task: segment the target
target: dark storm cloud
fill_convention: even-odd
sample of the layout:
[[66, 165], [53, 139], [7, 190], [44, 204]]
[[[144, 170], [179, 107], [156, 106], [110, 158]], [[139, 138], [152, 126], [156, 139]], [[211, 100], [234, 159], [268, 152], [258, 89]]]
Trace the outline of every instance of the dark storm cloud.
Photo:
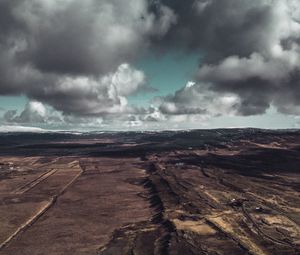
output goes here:
[[131, 0], [126, 2], [117, 0], [110, 1], [106, 0], [98, 1], [94, 0], [78, 1], [80, 0], [52, 1], [43, 1], [27, 0], [18, 6], [17, 13], [17, 18], [25, 23], [27, 27], [26, 35], [26, 49], [19, 53], [19, 61], [28, 61], [37, 69], [43, 72], [47, 72], [69, 74], [105, 74], [115, 69], [125, 61], [129, 62], [135, 59], [138, 54], [146, 48], [149, 36], [164, 34], [174, 19], [173, 14], [170, 10], [159, 6], [160, 12], [159, 17], [155, 17], [147, 11], [148, 3], [143, 0]]
[[[120, 118], [120, 115], [137, 114], [144, 120], [161, 120], [164, 116], [185, 115], [212, 115], [229, 114], [252, 115], [264, 113], [270, 106], [274, 106], [283, 113], [300, 114], [300, 88], [299, 84], [300, 56], [300, 5], [298, 0], [184, 0], [84, 0], [1, 0], [0, 5], [0, 94], [26, 94], [32, 101], [36, 100], [49, 105], [66, 115], [85, 117]], [[172, 48], [188, 50], [200, 57], [199, 68], [194, 78], [196, 83], [187, 86], [166, 97], [159, 99], [158, 111], [152, 112], [129, 106], [127, 100], [128, 96], [147, 91], [146, 78], [142, 71], [135, 69], [131, 64], [147, 51], [167, 51]], [[137, 122], [135, 117], [132, 123]]]
[[83, 115], [102, 115], [108, 113], [127, 112], [127, 97], [140, 91], [146, 92], [151, 89], [145, 85], [145, 78], [143, 73], [133, 68], [130, 63], [149, 47], [150, 37], [162, 37], [176, 20], [174, 13], [168, 8], [160, 4], [158, 6], [159, 12], [155, 14], [149, 11], [149, 3], [145, 0], [131, 0], [127, 1], [111, 0], [66, 0], [62, 1], [54, 0], [1, 0], [0, 8], [0, 94], [24, 94], [33, 100], [38, 100], [51, 105], [56, 109], [66, 114]]
[[209, 63], [213, 63], [231, 55], [248, 56], [252, 53], [268, 47], [269, 37], [269, 31], [272, 31], [276, 17], [272, 13], [272, 6], [265, 3], [268, 1], [254, 0], [250, 1], [244, 0], [189, 0], [185, 1], [177, 0], [162, 0], [161, 2], [165, 4], [174, 10], [178, 17], [177, 22], [170, 30], [164, 40], [169, 44], [177, 46], [180, 45], [186, 47], [191, 50], [195, 50], [204, 55], [204, 62]]
[[[178, 114], [182, 114], [181, 107], [196, 106], [187, 97], [177, 97], [184, 91], [185, 95], [191, 94], [195, 95], [195, 86], [203, 93], [196, 93], [200, 106], [204, 100], [207, 104], [206, 109], [213, 108], [212, 103], [215, 103], [215, 97], [229, 96], [236, 99], [232, 110], [241, 115], [249, 115], [262, 114], [273, 104], [281, 113], [300, 114], [300, 89], [299, 85], [300, 55], [300, 1], [288, 0], [277, 1], [271, 0], [256, 0], [252, 1], [240, 0], [200, 0], [180, 1], [162, 0], [163, 3], [173, 9], [177, 16], [177, 22], [169, 31], [162, 41], [162, 45], [172, 42], [193, 51], [197, 51], [202, 60], [194, 80], [198, 83], [194, 86], [177, 91], [173, 96], [164, 98], [164, 104], [172, 104], [174, 109], [178, 109]], [[205, 93], [212, 95], [208, 101], [202, 98]]]
[[22, 1], [18, 0], [12, 0], [10, 1], [6, 0], [2, 0], [0, 3], [0, 32], [1, 30], [0, 37], [0, 42], [4, 44], [7, 39], [7, 35], [11, 35], [15, 34], [19, 31], [23, 31], [24, 27], [21, 21], [17, 20], [14, 16], [13, 9]]

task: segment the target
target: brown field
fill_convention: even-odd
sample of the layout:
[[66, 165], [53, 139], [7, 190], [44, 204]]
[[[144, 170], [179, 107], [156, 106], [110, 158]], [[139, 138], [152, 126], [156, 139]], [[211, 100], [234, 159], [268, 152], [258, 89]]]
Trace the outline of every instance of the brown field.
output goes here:
[[60, 255], [101, 255], [144, 255], [157, 254], [184, 255], [209, 254], [213, 255], [242, 254], [265, 255], [300, 255], [300, 165], [299, 136], [282, 136], [264, 144], [256, 137], [249, 141], [241, 139], [222, 147], [176, 148], [146, 151], [141, 149], [135, 150], [140, 144], [125, 141], [115, 145], [116, 140], [111, 137], [95, 140], [89, 138], [85, 140], [50, 142], [60, 146], [79, 145], [83, 148], [100, 144], [114, 145], [114, 150], [98, 155], [77, 154], [71, 150], [64, 155], [62, 147], [55, 148], [55, 153], [44, 149], [29, 152], [20, 147], [23, 155], [10, 152], [0, 157], [0, 255], [37, 255], [41, 254]]

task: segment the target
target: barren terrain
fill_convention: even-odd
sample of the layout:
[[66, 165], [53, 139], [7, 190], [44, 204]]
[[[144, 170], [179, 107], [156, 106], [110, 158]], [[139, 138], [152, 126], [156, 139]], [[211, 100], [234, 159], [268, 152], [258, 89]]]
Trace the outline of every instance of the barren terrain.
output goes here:
[[296, 255], [300, 253], [300, 132], [296, 130], [283, 131], [275, 131], [248, 129], [234, 129], [230, 130], [203, 130], [170, 132], [100, 133], [75, 134], [69, 133], [53, 133], [35, 134], [9, 133], [0, 135], [0, 255], [36, 255], [40, 254], [71, 255], [148, 255], [152, 254], [189, 255], [203, 254], [220, 255], [234, 254], [273, 255]]

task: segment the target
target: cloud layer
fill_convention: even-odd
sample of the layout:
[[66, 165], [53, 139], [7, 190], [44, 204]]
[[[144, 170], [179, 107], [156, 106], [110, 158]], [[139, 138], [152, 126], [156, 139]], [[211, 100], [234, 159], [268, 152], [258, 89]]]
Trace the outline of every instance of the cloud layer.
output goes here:
[[127, 1], [111, 0], [88, 0], [84, 1], [76, 0], [2, 0], [0, 4], [1, 15], [0, 36], [0, 94], [25, 94], [31, 99], [41, 101], [50, 105], [65, 114], [84, 115], [98, 115], [125, 111], [127, 103], [126, 97], [140, 91], [145, 84], [145, 78], [142, 72], [134, 69], [129, 63], [136, 59], [141, 53], [146, 51], [150, 44], [150, 37], [160, 37], [164, 35], [176, 18], [172, 10], [160, 4], [156, 4], [159, 11], [155, 13], [150, 11], [150, 4], [145, 0], [131, 0]]
[[[122, 121], [134, 125], [139, 125], [170, 120], [183, 120], [183, 117], [192, 116], [204, 117], [226, 115], [241, 115], [246, 116], [262, 114], [272, 107], [285, 114], [300, 115], [300, 4], [298, 0], [161, 0], [85, 0], [1, 0], [0, 5], [0, 95], [14, 95], [25, 94], [31, 101], [20, 115], [13, 111], [5, 112], [5, 121], [18, 123], [50, 121], [41, 110], [43, 104], [53, 107], [67, 123], [83, 118], [95, 118], [102, 123], [112, 120]], [[156, 98], [154, 106], [140, 108], [128, 105], [128, 97], [142, 91], [147, 91], [147, 80], [143, 71], [135, 69], [133, 63], [147, 52], [162, 54], [171, 49], [188, 51], [199, 56], [199, 69], [191, 79], [195, 83], [189, 83], [181, 89], [164, 97]]]
[[[194, 111], [199, 108], [214, 112], [214, 101], [219, 101], [220, 105], [223, 97], [229, 94], [237, 98], [232, 106], [238, 115], [247, 115], [263, 114], [272, 104], [281, 112], [289, 114], [300, 114], [300, 106], [300, 5], [299, 1], [291, 0], [276, 1], [272, 0], [260, 0], [248, 1], [224, 0], [172, 1], [165, 0], [164, 3], [173, 8], [178, 16], [178, 22], [172, 28], [166, 36], [167, 41], [174, 40], [192, 51], [197, 51], [203, 55], [199, 69], [195, 76], [196, 86], [185, 88], [166, 98], [161, 107], [166, 111], [166, 105], [174, 105], [172, 113], [181, 114], [186, 111]], [[212, 96], [211, 92], [215, 95], [208, 102], [204, 95]], [[207, 107], [202, 105], [206, 101]], [[222, 113], [222, 106], [218, 112]], [[197, 107], [195, 101], [199, 102]]]

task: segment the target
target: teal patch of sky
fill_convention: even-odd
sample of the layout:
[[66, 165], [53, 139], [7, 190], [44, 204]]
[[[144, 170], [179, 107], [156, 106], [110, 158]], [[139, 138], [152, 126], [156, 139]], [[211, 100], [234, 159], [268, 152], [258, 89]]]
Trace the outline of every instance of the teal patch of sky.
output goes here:
[[149, 54], [137, 62], [134, 66], [145, 73], [146, 77], [147, 86], [154, 88], [157, 91], [149, 92], [141, 92], [135, 95], [129, 97], [129, 103], [140, 106], [147, 106], [151, 100], [155, 97], [160, 96], [165, 96], [173, 93], [177, 90], [185, 86], [187, 82], [191, 80], [197, 69], [199, 61], [199, 54], [190, 54], [179, 52], [172, 52], [166, 53], [161, 55]]
[[23, 96], [0, 96], [0, 110], [4, 111], [9, 110], [15, 110], [19, 111], [23, 110], [28, 100], [27, 97]]

